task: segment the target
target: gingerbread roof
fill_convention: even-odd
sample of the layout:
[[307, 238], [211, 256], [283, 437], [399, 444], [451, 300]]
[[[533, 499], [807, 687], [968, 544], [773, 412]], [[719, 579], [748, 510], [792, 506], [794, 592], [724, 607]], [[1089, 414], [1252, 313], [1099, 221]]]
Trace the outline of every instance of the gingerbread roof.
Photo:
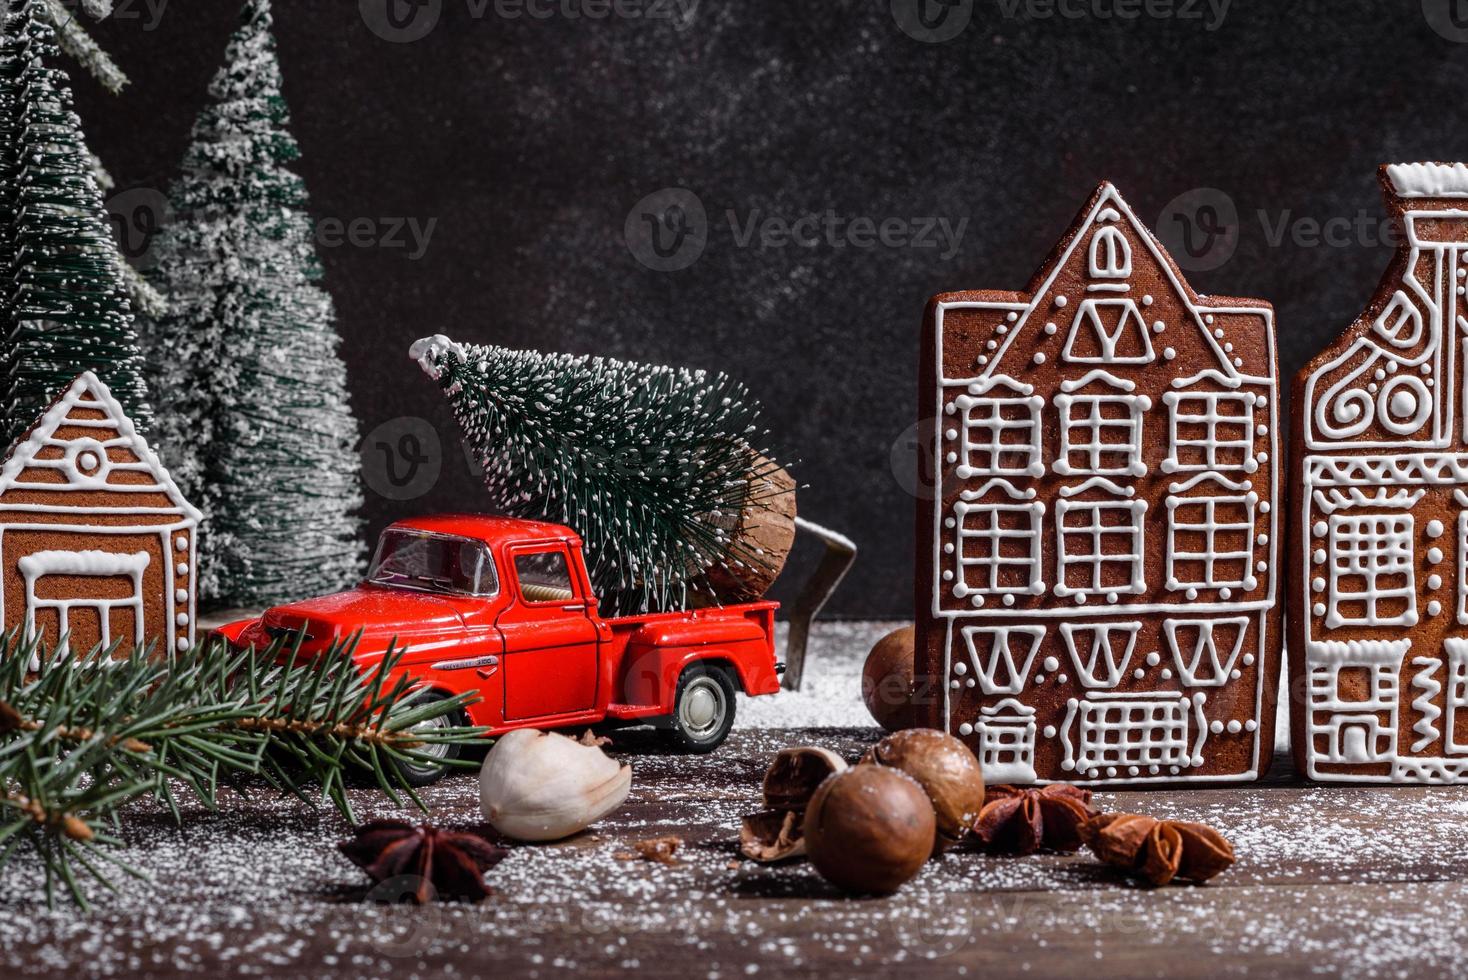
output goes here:
[[[203, 515], [187, 500], [105, 384], [91, 372], [83, 372], [66, 388], [21, 440], [12, 447], [0, 469], [0, 511], [23, 511], [55, 514], [82, 507], [88, 510], [156, 516], [174, 515], [195, 524]], [[84, 506], [77, 498], [85, 495]]]
[[[1200, 365], [1189, 373], [1194, 375], [1214, 369], [1226, 380], [1239, 380], [1241, 372], [1205, 322], [1205, 316], [1215, 311], [1209, 304], [1213, 300], [1237, 314], [1239, 304], [1257, 302], [1198, 296], [1148, 228], [1141, 222], [1111, 182], [1102, 182], [1050, 257], [1034, 277], [1026, 294], [1014, 294], [1023, 305], [1017, 320], [1001, 340], [982, 376], [1023, 377], [1036, 333], [1045, 327], [1044, 311], [1051, 307], [1050, 297], [1062, 277], [1084, 278], [1088, 250], [1083, 247], [1090, 239], [1092, 226], [1124, 223], [1131, 227], [1132, 239], [1143, 244], [1147, 255], [1128, 258], [1129, 263], [1149, 264], [1156, 279], [1173, 290], [1187, 312], [1188, 323], [1203, 338], [1216, 363]], [[1154, 354], [1145, 326], [1135, 333], [1138, 350], [1124, 360], [1139, 362], [1152, 361]], [[1120, 337], [1121, 323], [1115, 326], [1118, 335], [1107, 339], [1124, 344], [1130, 337]], [[1004, 364], [1019, 358], [1018, 364]]]

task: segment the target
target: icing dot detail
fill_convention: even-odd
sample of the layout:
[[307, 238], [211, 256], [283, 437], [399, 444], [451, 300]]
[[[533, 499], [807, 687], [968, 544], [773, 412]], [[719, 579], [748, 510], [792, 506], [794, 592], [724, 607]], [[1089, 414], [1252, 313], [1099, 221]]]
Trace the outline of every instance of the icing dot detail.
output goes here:
[[1426, 526], [1426, 532], [1429, 537], [1436, 538], [1440, 537], [1444, 532], [1444, 525], [1440, 520], [1432, 519]]
[[1043, 666], [1046, 671], [1051, 672], [1058, 670], [1059, 666], [1059, 662], [1057, 658], [1053, 656], [1047, 656], [1043, 662]]

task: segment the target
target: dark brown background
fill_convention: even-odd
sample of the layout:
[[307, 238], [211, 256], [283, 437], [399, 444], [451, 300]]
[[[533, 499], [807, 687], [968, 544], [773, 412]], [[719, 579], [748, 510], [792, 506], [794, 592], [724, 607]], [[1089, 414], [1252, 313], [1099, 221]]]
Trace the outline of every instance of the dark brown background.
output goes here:
[[[438, 220], [426, 254], [412, 262], [404, 248], [341, 246], [322, 249], [364, 432], [397, 417], [425, 417], [444, 434], [442, 475], [427, 494], [400, 501], [383, 497], [384, 443], [399, 445], [401, 428], [368, 445], [370, 530], [408, 513], [477, 506], [477, 487], [453, 441], [456, 430], [435, 389], [404, 356], [409, 342], [426, 334], [725, 369], [747, 381], [766, 406], [775, 451], [801, 461], [802, 513], [858, 538], [864, 554], [831, 610], [852, 618], [910, 614], [912, 454], [917, 338], [928, 295], [960, 288], [1021, 288], [1099, 180], [1112, 178], [1135, 208], [1169, 238], [1199, 291], [1264, 297], [1276, 305], [1285, 378], [1358, 312], [1387, 262], [1374, 169], [1382, 161], [1465, 158], [1468, 4], [1455, 0], [1233, 0], [1220, 25], [1205, 1], [1175, 0], [1172, 17], [1154, 17], [1160, 0], [1118, 0], [1136, 19], [1115, 17], [1115, 0], [1060, 0], [1062, 13], [1046, 0], [951, 0], [969, 25], [947, 43], [921, 43], [898, 28], [890, 0], [790, 3], [703, 0], [683, 30], [667, 20], [504, 17], [476, 0], [414, 0], [442, 10], [437, 28], [413, 44], [383, 41], [363, 20], [387, 0], [276, 3], [281, 61], [316, 217]], [[78, 77], [79, 105], [93, 143], [117, 176], [125, 212], [170, 181], [238, 11], [233, 0], [169, 0], [156, 22], [142, 0], [119, 0], [119, 18], [94, 30], [135, 80], [119, 100]], [[970, 219], [957, 254], [917, 248], [738, 247], [725, 214], [796, 218], [833, 209], [844, 217]], [[656, 273], [636, 261], [622, 236], [627, 215], [645, 195], [675, 185], [695, 191], [709, 215], [709, 245], [685, 271]], [[1329, 243], [1301, 221], [1346, 223]], [[1191, 223], [1197, 260], [1183, 259], [1182, 229]]]

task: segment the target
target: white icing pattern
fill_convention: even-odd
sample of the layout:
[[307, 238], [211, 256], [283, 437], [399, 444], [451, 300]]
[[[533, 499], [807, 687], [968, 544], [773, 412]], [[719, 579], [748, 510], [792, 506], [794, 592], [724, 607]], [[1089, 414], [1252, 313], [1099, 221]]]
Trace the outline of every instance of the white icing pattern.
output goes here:
[[[1277, 400], [1272, 311], [1252, 300], [1213, 304], [1193, 292], [1114, 188], [1104, 184], [1029, 294], [998, 293], [937, 301], [934, 310], [934, 398], [926, 412], [937, 419], [930, 466], [938, 489], [931, 509], [931, 601], [918, 628], [943, 631], [942, 724], [974, 746], [990, 780], [1006, 782], [1204, 782], [1253, 778], [1272, 749], [1261, 712], [1277, 663], [1277, 637], [1269, 626], [1277, 599], [1276, 556], [1279, 548]], [[1226, 746], [1229, 763], [1210, 772], [1208, 751]]]
[[[24, 604], [6, 603], [11, 588], [0, 589], [0, 613], [7, 628], [20, 627], [56, 643], [69, 632], [70, 645], [118, 642], [123, 653], [136, 650], [152, 640], [185, 650], [194, 639], [193, 587], [188, 573], [193, 561], [193, 538], [200, 519], [105, 385], [88, 371], [76, 378], [0, 465], [0, 551], [15, 563], [0, 571], [20, 583]], [[131, 583], [123, 595], [112, 580], [120, 578]], [[145, 601], [149, 589], [161, 592], [156, 602]]]

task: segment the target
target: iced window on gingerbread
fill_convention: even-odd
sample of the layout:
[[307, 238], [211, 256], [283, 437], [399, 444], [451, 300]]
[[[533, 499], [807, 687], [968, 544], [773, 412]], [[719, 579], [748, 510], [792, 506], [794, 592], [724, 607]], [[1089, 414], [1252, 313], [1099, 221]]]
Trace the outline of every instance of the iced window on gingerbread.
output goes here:
[[1258, 465], [1254, 455], [1254, 417], [1255, 396], [1249, 394], [1205, 392], [1183, 394], [1170, 392], [1162, 397], [1169, 410], [1171, 453], [1162, 466], [1165, 472], [1205, 471], [1232, 471], [1255, 472]]
[[1141, 459], [1141, 412], [1144, 406], [1140, 399], [1124, 395], [1057, 396], [1056, 402], [1061, 418], [1062, 447], [1055, 471], [1064, 474], [1141, 475], [1147, 470]]
[[1013, 476], [1038, 475], [1044, 471], [1040, 461], [1040, 400], [1033, 398], [962, 396], [955, 401], [963, 414], [962, 449], [958, 470], [963, 474], [988, 473]]
[[957, 551], [958, 581], [953, 592], [960, 598], [973, 594], [1007, 595], [1007, 604], [1012, 604], [1015, 593], [1034, 594], [1041, 586], [1041, 556], [1040, 537], [1042, 529], [1043, 506], [1032, 503], [973, 503], [961, 501], [955, 504], [958, 544]]
[[1231, 598], [1234, 589], [1251, 590], [1258, 585], [1254, 563], [1254, 535], [1257, 494], [1240, 492], [1242, 485], [1231, 487], [1219, 480], [1208, 484], [1225, 492], [1195, 497], [1170, 496], [1167, 501], [1169, 544], [1167, 551], [1167, 588], [1174, 591], [1187, 589], [1190, 598], [1196, 598], [1198, 588], [1219, 589], [1223, 599]]
[[1413, 520], [1411, 515], [1335, 515], [1329, 521], [1330, 569], [1326, 626], [1332, 628], [1347, 625], [1413, 625], [1417, 620], [1412, 541]]
[[1146, 502], [1134, 501], [1061, 501], [1057, 504], [1057, 528], [1061, 570], [1055, 591], [1061, 596], [1142, 592], [1145, 586], [1143, 575], [1143, 518]]

